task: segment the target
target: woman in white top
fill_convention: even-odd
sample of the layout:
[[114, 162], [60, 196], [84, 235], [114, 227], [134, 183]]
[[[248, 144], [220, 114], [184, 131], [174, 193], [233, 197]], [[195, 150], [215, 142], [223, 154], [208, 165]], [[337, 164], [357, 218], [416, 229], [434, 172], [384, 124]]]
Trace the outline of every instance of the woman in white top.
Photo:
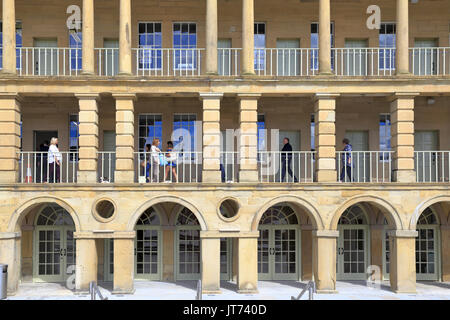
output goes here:
[[62, 156], [57, 146], [58, 142], [57, 138], [53, 137], [50, 142], [50, 145], [48, 153], [48, 158], [49, 168], [48, 172], [49, 176], [49, 182], [52, 183], [56, 183], [61, 182], [60, 179], [60, 166], [62, 162]]
[[159, 155], [161, 151], [158, 147], [160, 143], [159, 139], [155, 138], [152, 142], [151, 151], [151, 182], [159, 182], [159, 163], [160, 165]]

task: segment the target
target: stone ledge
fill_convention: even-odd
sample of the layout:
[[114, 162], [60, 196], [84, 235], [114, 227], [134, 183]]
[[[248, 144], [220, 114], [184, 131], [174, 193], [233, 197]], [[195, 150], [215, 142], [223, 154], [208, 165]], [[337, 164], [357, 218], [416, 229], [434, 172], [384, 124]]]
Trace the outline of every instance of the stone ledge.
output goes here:
[[392, 230], [388, 232], [388, 234], [390, 237], [401, 238], [416, 238], [418, 235], [418, 231], [414, 230]]
[[7, 240], [12, 239], [21, 238], [21, 232], [0, 232], [0, 240]]

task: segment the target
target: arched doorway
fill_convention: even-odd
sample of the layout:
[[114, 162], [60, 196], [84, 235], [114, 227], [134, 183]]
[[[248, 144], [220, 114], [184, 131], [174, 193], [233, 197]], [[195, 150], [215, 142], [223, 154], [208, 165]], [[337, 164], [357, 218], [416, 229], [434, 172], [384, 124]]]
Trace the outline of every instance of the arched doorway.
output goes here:
[[417, 280], [421, 280], [438, 281], [439, 279], [440, 264], [439, 239], [439, 224], [437, 216], [429, 206], [428, 208], [423, 211], [417, 222], [417, 227], [418, 235], [416, 239], [416, 276]]
[[363, 208], [359, 205], [353, 205], [344, 212], [340, 218], [338, 224], [339, 237], [337, 243], [336, 276], [337, 280], [366, 280], [366, 271], [368, 263], [369, 251], [368, 241], [369, 237], [369, 230], [367, 214], [365, 213]]
[[201, 227], [195, 215], [187, 208], [183, 207], [178, 214], [175, 225], [176, 230], [175, 235], [175, 280], [196, 280], [200, 279], [201, 247], [200, 235]]
[[300, 228], [298, 218], [293, 208], [287, 204], [281, 204], [269, 208], [262, 216], [259, 224], [260, 236], [258, 239], [258, 276], [260, 280], [299, 280], [300, 276], [300, 256], [299, 252], [300, 244]]
[[64, 282], [71, 275], [75, 272], [76, 256], [76, 242], [73, 235], [75, 228], [74, 222], [68, 212], [63, 208], [56, 204], [47, 204], [38, 212], [36, 216], [34, 232], [33, 269], [33, 280], [39, 282]]

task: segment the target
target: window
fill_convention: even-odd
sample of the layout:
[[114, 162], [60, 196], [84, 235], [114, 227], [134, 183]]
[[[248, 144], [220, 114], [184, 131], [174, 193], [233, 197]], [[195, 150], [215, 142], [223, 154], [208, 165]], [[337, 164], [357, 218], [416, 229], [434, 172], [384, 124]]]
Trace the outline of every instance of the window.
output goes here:
[[70, 58], [70, 66], [71, 70], [78, 71], [82, 70], [82, 32], [78, 30], [70, 30], [69, 32], [69, 36]]
[[174, 117], [172, 137], [174, 146], [175, 149], [180, 152], [187, 151], [196, 151], [196, 137], [197, 133], [196, 128], [196, 114], [175, 114]]
[[[317, 50], [311, 50], [311, 60], [310, 64], [312, 70], [319, 70], [319, 49], [318, 51], [319, 45], [319, 23], [313, 22], [315, 23], [311, 23], [311, 48]], [[331, 48], [334, 48], [334, 23], [332, 22], [330, 26], [331, 32]], [[332, 71], [334, 68], [334, 56], [332, 52], [330, 53], [331, 57], [331, 65]]]
[[257, 149], [258, 151], [262, 151], [266, 150], [266, 134], [265, 119], [265, 115], [263, 114], [258, 114], [257, 119], [257, 143], [258, 141]]
[[389, 152], [383, 152], [385, 151], [391, 151], [391, 129], [390, 114], [380, 114], [379, 129], [379, 150], [384, 153], [380, 153], [380, 161], [388, 161], [389, 159]]
[[379, 35], [379, 45], [380, 49], [379, 54], [379, 68], [383, 70], [391, 70], [395, 69], [395, 59], [396, 51], [395, 53], [396, 41], [396, 23], [381, 23]]
[[173, 23], [173, 48], [175, 49], [174, 56], [174, 70], [195, 70], [197, 65], [197, 57], [196, 52], [197, 42], [196, 23]]
[[[16, 68], [19, 69], [21, 68], [21, 50], [18, 48], [21, 48], [23, 44], [22, 39], [22, 24], [19, 20], [18, 22], [17, 20], [16, 25]], [[3, 44], [3, 37], [2, 22], [0, 22], [0, 68], [2, 68], [3, 67], [2, 62], [3, 52], [2, 48]]]
[[139, 70], [158, 70], [162, 68], [162, 24], [153, 22], [140, 22], [138, 26], [139, 34], [139, 48], [142, 50], [139, 50]]
[[311, 151], [314, 151], [315, 149], [315, 115], [313, 114], [311, 114], [310, 123], [310, 145]]
[[254, 69], [257, 71], [265, 70], [265, 50], [264, 50], [266, 46], [266, 27], [265, 23], [255, 23], [254, 26], [254, 44], [255, 52], [254, 50], [255, 58], [255, 62]]
[[[159, 114], [140, 114], [139, 117], [139, 152], [144, 152], [147, 144], [151, 145], [154, 139], [158, 138], [162, 144], [162, 116]], [[161, 143], [159, 147], [161, 148]]]
[[73, 161], [78, 161], [79, 139], [79, 118], [78, 114], [70, 114], [69, 117], [69, 151], [71, 152], [70, 156], [70, 160]]

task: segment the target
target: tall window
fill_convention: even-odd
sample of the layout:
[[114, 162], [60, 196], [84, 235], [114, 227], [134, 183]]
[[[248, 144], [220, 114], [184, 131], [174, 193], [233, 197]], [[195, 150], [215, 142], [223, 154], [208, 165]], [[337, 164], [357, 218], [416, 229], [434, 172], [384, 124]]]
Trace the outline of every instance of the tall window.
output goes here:
[[[23, 44], [22, 39], [22, 24], [19, 20], [16, 23], [16, 69], [20, 69], [21, 65], [21, 52], [19, 48], [21, 48]], [[0, 20], [0, 68], [4, 67], [3, 66], [2, 64], [3, 62], [3, 36], [2, 23]]]
[[71, 70], [77, 71], [82, 70], [82, 34], [81, 30], [70, 30], [69, 32], [69, 36], [70, 58], [70, 66]]
[[381, 26], [379, 34], [379, 45], [380, 49], [379, 54], [379, 68], [383, 70], [391, 70], [395, 69], [395, 63], [396, 31], [396, 23], [381, 23]]
[[254, 69], [258, 71], [260, 70], [264, 70], [265, 68], [265, 50], [264, 50], [266, 46], [266, 27], [265, 23], [255, 23], [254, 26], [254, 44], [255, 52], [254, 50], [255, 58], [255, 62]]
[[197, 43], [197, 36], [196, 23], [173, 23], [173, 48], [176, 49], [174, 53], [174, 70], [192, 70], [196, 69], [197, 63], [197, 57], [196, 53]]
[[73, 161], [78, 161], [79, 139], [79, 118], [78, 114], [70, 114], [69, 117], [69, 151], [71, 152], [70, 156], [70, 160]]
[[313, 114], [311, 114], [310, 123], [310, 145], [311, 151], [315, 150], [315, 115]]
[[266, 150], [266, 132], [265, 119], [265, 115], [263, 114], [258, 114], [257, 119], [257, 143], [258, 141], [257, 149], [258, 151], [262, 151]]
[[197, 133], [196, 128], [196, 114], [175, 114], [174, 117], [172, 138], [173, 140], [174, 147], [178, 151], [196, 151], [196, 137]]
[[156, 70], [161, 69], [162, 65], [162, 24], [153, 22], [140, 22], [138, 26], [139, 32], [139, 48], [143, 50], [139, 50], [139, 69], [149, 70], [147, 69]]
[[[144, 153], [146, 144], [152, 145], [153, 139], [158, 138], [162, 144], [162, 116], [159, 114], [140, 114], [139, 117], [139, 151]], [[161, 143], [159, 147], [161, 148]]]
[[380, 114], [379, 129], [379, 142], [380, 140], [379, 149], [379, 150], [384, 152], [380, 154], [380, 160], [389, 160], [389, 153], [386, 151], [391, 151], [391, 127], [390, 114]]
[[[310, 64], [312, 70], [318, 70], [319, 68], [319, 57], [318, 59], [319, 52], [318, 47], [319, 49], [319, 23], [313, 22], [315, 23], [311, 23], [311, 48], [316, 50], [311, 50], [310, 57], [311, 55], [311, 60]], [[332, 22], [330, 26], [331, 38], [331, 48], [334, 48], [334, 37], [335, 39], [334, 32], [334, 23]], [[331, 57], [331, 68], [334, 69], [334, 56], [331, 51], [330, 53]]]

